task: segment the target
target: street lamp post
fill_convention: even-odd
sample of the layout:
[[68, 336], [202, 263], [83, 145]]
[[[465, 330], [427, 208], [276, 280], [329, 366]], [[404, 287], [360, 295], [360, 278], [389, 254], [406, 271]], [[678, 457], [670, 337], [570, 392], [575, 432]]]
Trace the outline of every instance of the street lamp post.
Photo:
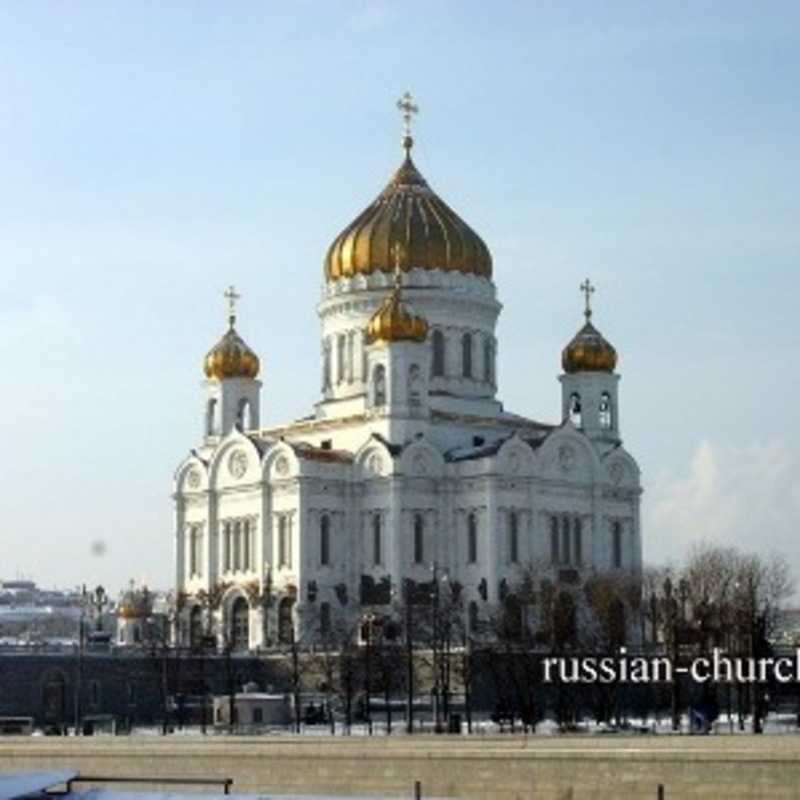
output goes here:
[[372, 639], [372, 630], [373, 624], [376, 618], [374, 614], [370, 612], [363, 616], [364, 628], [366, 634], [365, 639], [366, 648], [365, 652], [366, 658], [365, 681], [365, 713], [367, 721], [369, 735], [373, 735], [373, 723], [371, 709], [371, 661]]

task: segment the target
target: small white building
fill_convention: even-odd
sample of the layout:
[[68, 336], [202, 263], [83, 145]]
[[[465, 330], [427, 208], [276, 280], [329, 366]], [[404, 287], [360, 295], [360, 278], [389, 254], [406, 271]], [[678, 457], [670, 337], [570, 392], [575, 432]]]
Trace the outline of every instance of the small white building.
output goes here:
[[287, 694], [273, 694], [254, 691], [245, 691], [234, 694], [232, 706], [230, 695], [214, 696], [213, 701], [213, 713], [214, 727], [218, 729], [228, 728], [231, 724], [231, 709], [233, 712], [233, 725], [238, 732], [256, 732], [260, 729], [272, 726], [284, 726], [290, 724], [294, 718], [292, 696]]
[[[187, 599], [181, 610], [180, 637], [197, 640], [208, 627], [215, 632], [220, 646], [241, 650], [289, 641], [302, 634], [305, 619], [324, 629], [338, 615], [389, 604], [407, 580], [419, 585], [431, 580], [433, 562], [459, 592], [471, 625], [512, 593], [532, 564], [568, 593], [590, 572], [639, 573], [642, 562], [639, 467], [622, 443], [617, 353], [593, 325], [588, 280], [584, 324], [562, 351], [561, 416], [549, 422], [505, 409], [498, 396], [496, 324], [501, 310], [490, 251], [479, 236], [431, 189], [411, 159], [412, 139], [406, 132], [404, 160], [379, 197], [335, 238], [325, 257], [321, 298], [317, 307], [321, 328], [321, 396], [309, 414], [280, 426], [261, 427], [260, 359], [237, 333], [233, 291], [227, 332], [205, 357], [202, 396], [202, 437], [177, 469], [174, 482], [176, 586]], [[273, 358], [285, 358], [298, 331], [288, 331]], [[530, 319], [531, 342], [536, 340], [536, 319]]]

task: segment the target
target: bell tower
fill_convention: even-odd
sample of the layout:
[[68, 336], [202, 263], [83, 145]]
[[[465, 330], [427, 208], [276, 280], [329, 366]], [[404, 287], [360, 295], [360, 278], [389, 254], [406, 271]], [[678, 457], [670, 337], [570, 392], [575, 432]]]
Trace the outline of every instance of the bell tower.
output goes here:
[[257, 378], [260, 368], [260, 361], [257, 355], [238, 334], [235, 328], [236, 318], [236, 303], [240, 296], [231, 285], [224, 294], [228, 307], [228, 329], [216, 345], [209, 351], [204, 360], [204, 370], [206, 377], [204, 384], [205, 407], [203, 424], [205, 441], [217, 439], [226, 435], [235, 428], [243, 431], [257, 429], [259, 425], [261, 383]]
[[559, 377], [562, 387], [562, 420], [568, 419], [592, 438], [614, 442], [620, 441], [619, 429], [618, 384], [620, 376], [615, 373], [617, 358], [616, 350], [591, 323], [592, 312], [591, 297], [595, 290], [588, 278], [579, 286], [585, 298], [585, 324], [562, 351], [562, 362], [563, 372]]

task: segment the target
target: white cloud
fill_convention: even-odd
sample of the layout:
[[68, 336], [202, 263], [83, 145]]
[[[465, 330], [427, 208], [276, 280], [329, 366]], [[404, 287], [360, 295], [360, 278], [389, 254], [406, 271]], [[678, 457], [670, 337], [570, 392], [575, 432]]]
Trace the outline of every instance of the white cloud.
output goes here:
[[651, 563], [683, 561], [694, 542], [707, 541], [764, 554], [777, 552], [789, 559], [796, 575], [800, 575], [800, 550], [797, 546], [800, 523], [800, 460], [796, 451], [785, 443], [776, 440], [737, 446], [704, 440], [699, 443], [685, 468], [660, 478], [644, 497], [643, 535], [646, 560]]

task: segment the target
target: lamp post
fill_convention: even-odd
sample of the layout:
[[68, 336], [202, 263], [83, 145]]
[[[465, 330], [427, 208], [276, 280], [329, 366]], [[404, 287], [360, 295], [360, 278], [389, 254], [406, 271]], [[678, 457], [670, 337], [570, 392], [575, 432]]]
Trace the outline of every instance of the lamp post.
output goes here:
[[371, 672], [372, 638], [372, 628], [376, 618], [372, 611], [362, 616], [362, 621], [364, 625], [365, 639], [366, 648], [365, 653], [366, 657], [365, 672], [365, 713], [367, 721], [369, 735], [373, 735], [373, 723], [371, 711]]
[[84, 621], [86, 610], [86, 605], [88, 596], [85, 584], [81, 586], [79, 625], [79, 633], [77, 651], [77, 665], [74, 698], [74, 731], [76, 737], [80, 734], [81, 716], [81, 697], [84, 647]]
[[[434, 676], [433, 698], [434, 702], [434, 729], [436, 733], [442, 733], [442, 710], [448, 717], [449, 653], [449, 624], [444, 625], [441, 613], [440, 582], [440, 571], [438, 563], [434, 561], [431, 565], [432, 578], [431, 595], [433, 615], [432, 626], [432, 649]], [[448, 574], [446, 570], [441, 570], [441, 581], [448, 582]]]

